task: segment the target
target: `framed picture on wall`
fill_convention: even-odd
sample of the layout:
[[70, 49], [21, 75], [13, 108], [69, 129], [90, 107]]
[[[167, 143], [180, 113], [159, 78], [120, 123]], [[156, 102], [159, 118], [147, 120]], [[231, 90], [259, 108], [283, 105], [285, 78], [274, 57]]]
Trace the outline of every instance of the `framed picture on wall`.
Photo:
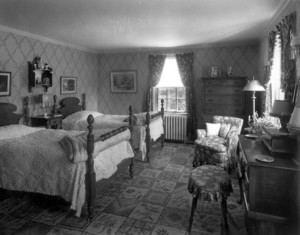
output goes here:
[[10, 96], [11, 94], [11, 73], [9, 72], [0, 72], [0, 96]]
[[77, 78], [75, 77], [61, 77], [60, 80], [60, 86], [61, 94], [72, 94], [77, 92]]
[[137, 71], [133, 70], [130, 70], [126, 71], [111, 71], [110, 81], [111, 83], [111, 92], [114, 93], [136, 93], [137, 91]]

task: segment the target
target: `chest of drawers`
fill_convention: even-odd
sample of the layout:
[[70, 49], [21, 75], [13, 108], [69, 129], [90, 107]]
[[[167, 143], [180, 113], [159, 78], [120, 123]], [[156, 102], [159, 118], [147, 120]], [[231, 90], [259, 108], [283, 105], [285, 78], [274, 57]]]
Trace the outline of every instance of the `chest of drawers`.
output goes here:
[[243, 116], [245, 111], [244, 104], [244, 94], [242, 90], [246, 83], [246, 77], [216, 78], [207, 77], [209, 78], [203, 78], [203, 110], [205, 114], [210, 115], [221, 115], [241, 117]]

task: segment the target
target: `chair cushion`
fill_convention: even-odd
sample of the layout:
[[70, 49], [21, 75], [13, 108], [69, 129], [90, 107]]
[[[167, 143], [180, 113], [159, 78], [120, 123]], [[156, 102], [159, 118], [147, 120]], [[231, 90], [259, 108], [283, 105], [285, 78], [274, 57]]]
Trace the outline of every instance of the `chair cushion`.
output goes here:
[[229, 123], [222, 123], [220, 128], [219, 135], [221, 137], [225, 139], [226, 139], [228, 134], [231, 127], [231, 124]]
[[224, 145], [227, 143], [226, 139], [222, 138], [218, 136], [209, 136], [205, 138], [199, 140], [199, 139], [195, 141], [195, 144], [212, 150], [218, 152], [225, 152], [227, 151], [227, 147]]
[[220, 123], [206, 123], [206, 128], [207, 136], [218, 136], [219, 134], [220, 129], [221, 125]]

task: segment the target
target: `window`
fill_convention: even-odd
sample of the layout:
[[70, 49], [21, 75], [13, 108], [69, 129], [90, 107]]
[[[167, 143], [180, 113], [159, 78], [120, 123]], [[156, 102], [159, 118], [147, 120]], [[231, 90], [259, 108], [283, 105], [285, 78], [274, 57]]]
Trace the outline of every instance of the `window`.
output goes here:
[[158, 105], [160, 105], [161, 98], [162, 99], [164, 99], [164, 103], [165, 109], [166, 111], [175, 112], [185, 112], [186, 110], [186, 97], [185, 88], [183, 87], [174, 87], [172, 88], [157, 88], [158, 90]]
[[181, 80], [175, 55], [173, 56], [167, 56], [162, 73], [159, 83], [156, 87], [154, 96], [155, 98], [155, 103], [158, 110], [161, 104], [160, 105], [161, 99], [164, 99], [164, 103], [165, 111], [174, 112], [186, 112], [186, 90]]
[[276, 35], [276, 40], [274, 50], [273, 67], [272, 65], [270, 81], [268, 85], [270, 86], [271, 104], [272, 107], [274, 100], [283, 100], [284, 98], [284, 93], [281, 89], [280, 86], [281, 88], [281, 40], [279, 34]]

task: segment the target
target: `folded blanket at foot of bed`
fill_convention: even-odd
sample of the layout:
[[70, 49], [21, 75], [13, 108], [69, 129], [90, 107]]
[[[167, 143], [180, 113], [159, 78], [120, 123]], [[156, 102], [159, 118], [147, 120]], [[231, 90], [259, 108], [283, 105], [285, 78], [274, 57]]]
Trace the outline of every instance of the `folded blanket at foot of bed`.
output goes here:
[[[116, 129], [108, 129], [96, 130], [94, 134], [94, 141], [95, 139], [94, 148], [94, 156], [97, 156], [98, 153], [107, 149], [108, 148], [126, 140], [130, 140], [130, 132], [127, 127], [123, 127]], [[67, 135], [62, 138], [59, 143], [65, 152], [67, 157], [71, 162], [76, 163], [82, 162], [87, 160], [87, 153], [86, 149], [87, 137], [87, 133], [82, 133], [76, 136], [72, 135]]]

